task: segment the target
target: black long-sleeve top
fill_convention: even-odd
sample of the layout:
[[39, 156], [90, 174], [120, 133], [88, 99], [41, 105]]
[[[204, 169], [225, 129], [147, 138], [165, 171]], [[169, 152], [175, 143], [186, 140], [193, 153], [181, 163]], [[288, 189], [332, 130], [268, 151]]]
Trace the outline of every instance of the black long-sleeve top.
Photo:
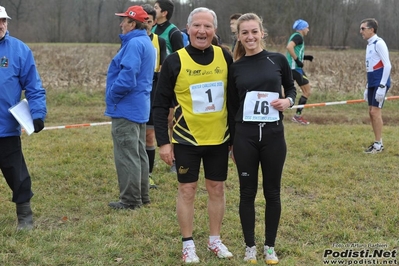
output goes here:
[[[181, 63], [179, 55], [175, 52], [167, 56], [162, 66], [156, 90], [152, 109], [153, 113], [154, 127], [158, 147], [170, 143], [168, 128], [168, 120], [169, 108], [176, 105], [176, 99], [174, 89], [176, 81], [181, 69]], [[203, 65], [208, 65], [213, 61], [214, 57], [213, 47], [211, 46], [204, 50], [197, 49], [190, 45], [185, 47], [185, 48], [192, 59], [197, 63]], [[222, 50], [228, 66], [233, 62], [232, 58], [229, 52], [223, 49]]]
[[[285, 56], [279, 53], [274, 53], [265, 50], [253, 56], [244, 56], [229, 66], [228, 83], [228, 96], [227, 100], [229, 113], [229, 125], [231, 142], [233, 141], [235, 132], [235, 123], [243, 123], [243, 107], [246, 94], [249, 91], [262, 91], [275, 92], [279, 93], [279, 98], [284, 98], [291, 97], [295, 102], [296, 94], [296, 90], [292, 76], [292, 72]], [[279, 112], [281, 121], [283, 118], [283, 113]]]
[[[184, 47], [183, 40], [180, 30], [176, 27], [176, 29], [174, 30], [172, 29], [170, 33], [169, 31], [169, 35], [168, 38], [171, 46], [172, 52], [174, 52]], [[154, 33], [158, 35], [160, 35], [172, 24], [169, 20], [161, 24], [157, 24], [157, 26]], [[175, 33], [176, 31], [176, 35]]]

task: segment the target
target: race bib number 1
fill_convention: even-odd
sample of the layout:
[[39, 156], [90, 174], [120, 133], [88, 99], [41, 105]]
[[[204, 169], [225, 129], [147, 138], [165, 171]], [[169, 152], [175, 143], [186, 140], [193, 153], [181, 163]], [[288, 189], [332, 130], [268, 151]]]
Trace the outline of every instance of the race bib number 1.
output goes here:
[[218, 112], [222, 110], [224, 102], [224, 83], [221, 81], [213, 81], [215, 82], [210, 82], [194, 84], [190, 86], [190, 91], [192, 100], [192, 104], [193, 112], [197, 114], [200, 113]]
[[271, 106], [270, 107], [270, 102], [274, 100], [279, 98], [279, 94], [275, 92], [255, 91], [246, 92], [246, 96], [244, 101], [243, 116], [243, 121], [256, 122], [272, 122], [277, 121], [280, 119], [278, 110]]

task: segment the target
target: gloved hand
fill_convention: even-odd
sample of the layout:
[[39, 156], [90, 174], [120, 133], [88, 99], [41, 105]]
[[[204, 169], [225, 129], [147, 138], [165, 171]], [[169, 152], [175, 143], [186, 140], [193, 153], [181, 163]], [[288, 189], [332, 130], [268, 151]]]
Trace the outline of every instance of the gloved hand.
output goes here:
[[375, 97], [376, 101], [381, 102], [383, 102], [385, 98], [386, 91], [386, 87], [380, 88], [382, 87], [379, 87], [376, 92], [376, 93]]
[[314, 57], [311, 55], [304, 55], [304, 60], [307, 60], [312, 62]]
[[44, 127], [44, 123], [43, 120], [39, 119], [34, 119], [33, 122], [34, 128], [34, 132], [37, 133], [41, 131]]
[[366, 88], [364, 92], [364, 99], [367, 103], [368, 101], [368, 88]]
[[296, 60], [295, 58], [295, 61], [298, 67], [302, 68], [304, 66], [302, 62], [297, 58]]

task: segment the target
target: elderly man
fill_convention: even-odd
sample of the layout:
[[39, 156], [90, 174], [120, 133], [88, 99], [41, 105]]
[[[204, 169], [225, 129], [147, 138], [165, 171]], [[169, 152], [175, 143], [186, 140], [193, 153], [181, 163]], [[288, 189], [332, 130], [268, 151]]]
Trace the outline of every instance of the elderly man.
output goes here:
[[16, 203], [16, 209], [18, 221], [17, 230], [27, 229], [28, 230], [33, 228], [33, 216], [30, 204], [33, 193], [31, 189], [31, 179], [22, 152], [20, 134], [21, 136], [21, 128], [17, 121], [8, 110], [11, 107], [20, 101], [23, 89], [28, 101], [31, 115], [33, 120], [34, 132], [40, 132], [44, 127], [44, 120], [47, 112], [46, 103], [46, 94], [37, 70], [32, 52], [28, 46], [21, 41], [15, 38], [10, 36], [7, 29], [9, 16], [8, 16], [4, 7], [0, 6], [0, 89], [1, 87], [0, 99], [0, 168], [7, 183], [13, 192], [12, 201]]
[[[175, 160], [178, 180], [177, 215], [183, 242], [182, 258], [185, 263], [199, 263], [193, 238], [194, 201], [197, 188], [201, 161], [203, 162], [205, 177], [205, 183], [208, 194], [208, 209], [210, 232], [208, 247], [218, 258], [229, 258], [233, 256], [219, 238], [225, 209], [224, 182], [227, 178], [228, 160], [228, 144], [229, 136], [226, 101], [226, 93], [228, 66], [233, 62], [229, 52], [211, 44], [217, 28], [217, 18], [215, 12], [207, 8], [196, 8], [189, 14], [187, 28], [190, 39], [190, 44], [167, 57], [163, 63], [153, 105], [155, 133], [161, 159], [169, 165]], [[168, 118], [169, 108], [175, 101], [174, 118], [176, 122], [173, 128], [172, 143], [170, 143], [168, 131]]]
[[106, 110], [104, 114], [112, 118], [112, 135], [114, 147], [114, 157], [120, 192], [119, 201], [109, 203], [110, 207], [116, 209], [135, 209], [150, 202], [149, 193], [149, 172], [148, 157], [146, 151], [146, 124], [149, 120], [150, 110], [150, 95], [152, 88], [155, 64], [155, 55], [152, 43], [147, 33], [145, 21], [148, 19], [148, 15], [141, 6], [131, 6], [123, 13], [115, 13], [122, 18], [120, 25], [122, 33], [120, 37], [122, 44], [120, 49], [109, 65], [106, 83]]

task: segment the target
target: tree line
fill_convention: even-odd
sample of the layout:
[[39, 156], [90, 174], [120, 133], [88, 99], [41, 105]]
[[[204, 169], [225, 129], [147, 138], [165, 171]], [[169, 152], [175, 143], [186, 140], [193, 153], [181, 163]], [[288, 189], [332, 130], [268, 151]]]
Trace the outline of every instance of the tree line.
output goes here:
[[[399, 32], [396, 28], [399, 15], [399, 6], [396, 0], [250, 0], [246, 1], [238, 0], [188, 0], [182, 1], [174, 0], [175, 10], [171, 21], [180, 28], [185, 28], [188, 15], [195, 7], [203, 6], [213, 9], [218, 17], [218, 34], [227, 45], [231, 42], [231, 36], [229, 24], [229, 16], [234, 13], [241, 13], [254, 12], [263, 18], [264, 25], [268, 32], [267, 43], [281, 45], [286, 43], [287, 39], [292, 32], [292, 23], [300, 17], [310, 24], [310, 31], [306, 39], [307, 45], [319, 46], [338, 47], [365, 48], [365, 43], [359, 32], [359, 26], [362, 19], [371, 17], [376, 18], [379, 23], [378, 35], [384, 39], [390, 49], [399, 49]], [[73, 42], [92, 43], [118, 43], [120, 30], [119, 26], [120, 20], [114, 13], [125, 11], [129, 5], [140, 5], [147, 3], [153, 5], [155, 1], [108, 0], [0, 0], [0, 4], [6, 8], [8, 15], [13, 19], [9, 21], [9, 28], [10, 34], [26, 42], [52, 42], [69, 43]]]

